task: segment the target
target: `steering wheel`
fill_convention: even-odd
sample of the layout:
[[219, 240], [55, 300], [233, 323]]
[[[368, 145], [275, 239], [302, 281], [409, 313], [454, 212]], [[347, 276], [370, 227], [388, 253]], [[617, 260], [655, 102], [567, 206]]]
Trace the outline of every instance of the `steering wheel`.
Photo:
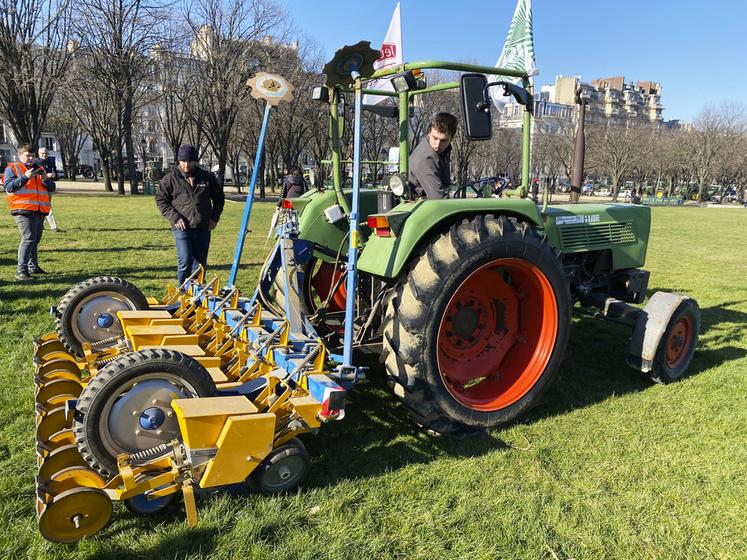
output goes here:
[[452, 198], [467, 198], [467, 189], [471, 189], [475, 194], [477, 198], [483, 198], [484, 194], [482, 190], [478, 188], [479, 182], [475, 182], [462, 186], [455, 190]]

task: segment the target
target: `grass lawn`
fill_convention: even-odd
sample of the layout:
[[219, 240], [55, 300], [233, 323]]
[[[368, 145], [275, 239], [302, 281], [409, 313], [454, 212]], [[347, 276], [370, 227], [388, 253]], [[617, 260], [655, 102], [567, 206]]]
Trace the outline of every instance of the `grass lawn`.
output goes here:
[[[149, 295], [160, 295], [166, 282], [175, 278], [174, 240], [149, 197], [56, 196], [54, 202], [61, 233], [44, 232], [39, 261], [50, 273], [42, 280], [20, 285], [13, 281], [18, 230], [6, 211], [0, 220], [0, 558], [278, 558], [333, 558], [608, 559], [747, 558], [747, 258], [744, 251], [747, 211], [691, 208], [655, 208], [647, 268], [652, 272], [650, 289], [681, 291], [696, 297], [702, 310], [703, 332], [688, 378], [670, 386], [652, 386], [625, 365], [627, 330], [588, 318], [574, 319], [568, 352], [559, 379], [527, 422], [501, 431], [457, 441], [420, 433], [389, 394], [378, 366], [349, 398], [348, 417], [304, 439], [313, 458], [311, 476], [297, 493], [272, 498], [251, 494], [222, 494], [199, 500], [200, 526], [188, 530], [181, 505], [157, 518], [137, 517], [116, 503], [114, 522], [95, 537], [74, 545], [52, 545], [39, 536], [34, 509], [34, 406], [31, 357], [32, 337], [52, 331], [53, 323], [47, 312], [74, 283], [95, 275], [110, 274], [127, 278]], [[266, 251], [264, 245], [272, 204], [257, 204], [239, 286], [251, 289]], [[210, 263], [226, 279], [240, 220], [241, 205], [229, 203], [212, 243]]]

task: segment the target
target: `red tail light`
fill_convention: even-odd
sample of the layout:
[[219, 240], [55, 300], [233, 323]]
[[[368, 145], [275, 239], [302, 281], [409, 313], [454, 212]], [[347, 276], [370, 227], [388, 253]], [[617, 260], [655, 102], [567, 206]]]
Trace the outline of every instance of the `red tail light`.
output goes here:
[[370, 215], [367, 220], [367, 225], [374, 231], [377, 236], [382, 237], [389, 237], [392, 235], [388, 220], [388, 218], [384, 215]]

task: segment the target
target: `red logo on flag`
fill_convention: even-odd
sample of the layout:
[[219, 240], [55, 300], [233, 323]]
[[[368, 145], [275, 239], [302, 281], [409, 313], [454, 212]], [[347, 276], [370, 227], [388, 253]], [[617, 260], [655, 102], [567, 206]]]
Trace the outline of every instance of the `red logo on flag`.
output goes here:
[[378, 60], [380, 61], [396, 57], [396, 44], [392, 43], [383, 43], [380, 50], [381, 51], [381, 55]]

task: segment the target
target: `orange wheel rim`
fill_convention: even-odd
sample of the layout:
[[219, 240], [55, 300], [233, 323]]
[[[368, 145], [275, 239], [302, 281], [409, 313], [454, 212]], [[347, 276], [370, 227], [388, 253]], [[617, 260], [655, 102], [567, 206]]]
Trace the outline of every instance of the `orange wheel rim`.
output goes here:
[[688, 354], [692, 341], [693, 326], [690, 317], [684, 315], [677, 320], [672, 329], [667, 340], [666, 347], [666, 356], [667, 366], [673, 369], [679, 366]]
[[[310, 288], [314, 290], [309, 295], [312, 302], [314, 293], [322, 302], [327, 300], [331, 291], [335, 286], [339, 279], [344, 273], [344, 271], [336, 268], [334, 264], [324, 261], [320, 261], [317, 269], [311, 268]], [[346, 289], [345, 282], [342, 282], [336, 289], [330, 300], [328, 309], [331, 311], [343, 311], [345, 308], [346, 296]]]
[[559, 323], [556, 297], [549, 280], [539, 268], [525, 260], [513, 258], [494, 260], [470, 274], [455, 291], [446, 307], [438, 332], [437, 347], [437, 359], [441, 378], [450, 394], [461, 404], [476, 411], [489, 412], [502, 409], [516, 402], [531, 390], [546, 369], [556, 343]]

